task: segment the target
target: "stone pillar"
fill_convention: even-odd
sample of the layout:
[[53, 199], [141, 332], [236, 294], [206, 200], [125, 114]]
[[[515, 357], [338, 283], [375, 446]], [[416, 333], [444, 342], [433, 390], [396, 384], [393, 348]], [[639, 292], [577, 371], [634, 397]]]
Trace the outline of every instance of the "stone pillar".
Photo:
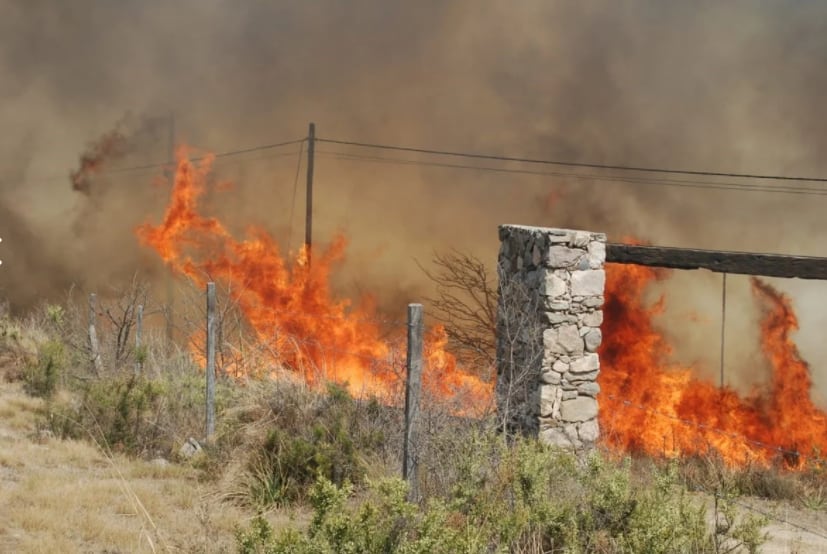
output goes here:
[[601, 342], [602, 307], [605, 281], [605, 234], [582, 231], [506, 225], [498, 228], [501, 244], [498, 263], [499, 297], [497, 324], [497, 352], [498, 362], [497, 403], [504, 425], [511, 430], [539, 436], [544, 441], [561, 446], [578, 448], [590, 446], [599, 437], [597, 396], [600, 390], [597, 381], [600, 366], [597, 350]]

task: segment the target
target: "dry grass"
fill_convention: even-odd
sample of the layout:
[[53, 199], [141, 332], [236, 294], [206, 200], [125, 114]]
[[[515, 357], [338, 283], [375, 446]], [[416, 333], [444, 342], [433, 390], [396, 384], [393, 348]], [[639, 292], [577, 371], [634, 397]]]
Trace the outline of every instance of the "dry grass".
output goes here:
[[[235, 527], [246, 522], [251, 514], [225, 502], [206, 484], [198, 483], [198, 470], [187, 466], [165, 465], [118, 456], [107, 456], [95, 444], [79, 441], [61, 441], [37, 432], [37, 413], [41, 401], [26, 396], [19, 384], [1, 384], [0, 389], [0, 507], [0, 552], [227, 552], [233, 550]], [[286, 524], [286, 517], [282, 516], [282, 521], [275, 521], [277, 527]]]

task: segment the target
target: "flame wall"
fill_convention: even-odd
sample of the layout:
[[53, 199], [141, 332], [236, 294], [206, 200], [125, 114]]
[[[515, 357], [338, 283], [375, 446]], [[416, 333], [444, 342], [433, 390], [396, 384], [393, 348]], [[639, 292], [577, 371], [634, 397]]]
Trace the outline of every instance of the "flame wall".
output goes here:
[[[653, 321], [669, 302], [666, 297], [648, 306], [643, 294], [655, 283], [673, 275], [673, 271], [635, 265], [609, 264], [604, 274], [605, 234], [503, 225], [499, 260], [501, 301], [498, 316], [498, 407], [513, 425], [555, 444], [578, 447], [593, 443], [601, 433], [603, 443], [620, 452], [639, 452], [654, 456], [720, 455], [730, 465], [781, 465], [788, 468], [804, 468], [827, 450], [827, 413], [815, 405], [810, 365], [804, 360], [791, 336], [799, 324], [788, 298], [760, 278], [751, 278], [753, 301], [761, 313], [758, 328], [760, 351], [770, 372], [746, 393], [702, 377], [694, 366], [672, 362], [672, 343]], [[598, 413], [597, 395], [604, 410]]]
[[[23, 310], [44, 298], [61, 300], [70, 285], [101, 292], [128, 281], [136, 269], [151, 276], [159, 266], [135, 244], [132, 228], [162, 215], [166, 194], [148, 184], [158, 170], [97, 176], [88, 196], [72, 192], [70, 175], [87, 143], [106, 132], [129, 111], [158, 117], [175, 111], [178, 138], [220, 152], [300, 137], [314, 120], [320, 136], [587, 162], [712, 170], [827, 175], [827, 127], [818, 115], [827, 91], [822, 52], [827, 52], [827, 3], [794, 0], [665, 2], [656, 0], [570, 2], [477, 0], [390, 2], [386, 0], [234, 2], [223, 0], [182, 0], [175, 2], [74, 0], [0, 1], [0, 177], [1, 295]], [[673, 246], [823, 255], [823, 196], [722, 191], [676, 183], [580, 180], [563, 169], [552, 175], [523, 175], [340, 159], [331, 150], [376, 157], [379, 152], [318, 147], [315, 225], [321, 242], [342, 231], [350, 238], [349, 255], [335, 281], [336, 290], [374, 292], [383, 310], [422, 300], [431, 291], [416, 262], [427, 264], [435, 249], [458, 248], [495, 263], [490, 230], [503, 221], [603, 230], [611, 236], [635, 236]], [[303, 210], [301, 182], [293, 203], [297, 148], [217, 160], [218, 180], [232, 179], [239, 186], [217, 206], [228, 226], [239, 232], [250, 221], [263, 224], [287, 253], [299, 245]], [[676, 358], [716, 363], [705, 346], [717, 336], [720, 280], [694, 272], [654, 286], [677, 292], [659, 321], [674, 330]], [[730, 279], [728, 377], [747, 390], [756, 376], [770, 371], [757, 346], [757, 320], [748, 279]], [[827, 323], [823, 283], [782, 283], [799, 309], [802, 329], [796, 338], [813, 366], [815, 383], [827, 383], [821, 330]], [[127, 158], [111, 161], [104, 170], [168, 160], [168, 131], [163, 129], [136, 140]], [[699, 322], [689, 330], [680, 321], [691, 310]]]

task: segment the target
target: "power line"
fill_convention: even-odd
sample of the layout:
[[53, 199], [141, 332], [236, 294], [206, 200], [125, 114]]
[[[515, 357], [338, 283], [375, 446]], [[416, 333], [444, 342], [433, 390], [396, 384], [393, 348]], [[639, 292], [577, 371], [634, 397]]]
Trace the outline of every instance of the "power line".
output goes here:
[[[402, 165], [412, 165], [481, 171], [497, 173], [567, 177], [584, 180], [618, 182], [703, 189], [777, 193], [820, 196], [827, 195], [827, 190], [822, 188], [763, 185], [732, 182], [704, 181], [685, 179], [651, 179], [621, 175], [606, 175], [544, 171], [525, 169], [480, 166], [421, 160], [387, 158], [332, 151], [319, 151], [324, 155], [329, 155], [344, 160], [357, 160]], [[602, 164], [538, 159], [466, 152], [461, 152], [321, 138], [315, 138], [319, 142], [364, 148], [483, 160], [606, 170], [734, 178], [823, 183], [827, 182], [827, 178], [687, 170]], [[298, 139], [215, 153], [213, 158], [223, 158], [282, 147], [307, 142], [307, 137]], [[101, 176], [154, 169], [170, 166], [168, 161], [112, 169], [100, 172]], [[24, 182], [64, 180], [66, 176], [53, 176]], [[191, 161], [201, 161], [208, 156], [191, 157]]]
[[[278, 148], [305, 142], [305, 138], [271, 144], [256, 146], [243, 149], [233, 150], [213, 154], [212, 157], [217, 159]], [[98, 175], [104, 175], [112, 173], [118, 173], [149, 169], [153, 169], [170, 165], [169, 161], [156, 163], [122, 168], [117, 168], [98, 173]], [[188, 158], [191, 162], [202, 161], [210, 157], [209, 155]], [[293, 155], [293, 153], [287, 153], [283, 156]]]
[[630, 171], [654, 173], [675, 174], [739, 178], [790, 181], [827, 182], [827, 178], [738, 173], [658, 168], [616, 165], [579, 162], [571, 162], [506, 156], [489, 154], [450, 151], [422, 148], [370, 143], [332, 139], [316, 138], [320, 142], [366, 148], [400, 151], [445, 156], [500, 161], [597, 169]]
[[216, 158], [231, 156], [254, 152], [264, 150], [273, 149], [305, 142], [307, 138], [303, 137], [302, 138], [278, 143], [256, 146], [243, 149], [229, 151], [215, 154]]
[[364, 161], [389, 164], [446, 168], [510, 174], [516, 174], [544, 176], [568, 177], [582, 180], [631, 183], [703, 189], [794, 194], [820, 196], [827, 195], [827, 190], [819, 188], [797, 187], [762, 185], [751, 185], [744, 183], [729, 183], [717, 181], [710, 182], [693, 180], [669, 179], [649, 179], [642, 177], [637, 178], [613, 175], [603, 175], [563, 172], [481, 166], [440, 162], [434, 162], [376, 156], [367, 156], [334, 151], [317, 151], [321, 155], [345, 161]]
[[[217, 159], [229, 157], [261, 151], [274, 149], [305, 142], [306, 138], [292, 140], [270, 144], [260, 145], [242, 149], [231, 150], [218, 153], [211, 156]], [[105, 176], [109, 175], [143, 171], [167, 167], [171, 165], [169, 161], [164, 161], [132, 166], [114, 168], [95, 173], [96, 176]], [[20, 184], [28, 184], [40, 182], [47, 182], [58, 181], [67, 179], [68, 175], [54, 175], [50, 176], [21, 180]], [[208, 156], [199, 156], [190, 159], [190, 161], [201, 161], [208, 158]], [[269, 158], [283, 156], [280, 154], [266, 156]], [[285, 156], [294, 154], [293, 152], [284, 154]]]

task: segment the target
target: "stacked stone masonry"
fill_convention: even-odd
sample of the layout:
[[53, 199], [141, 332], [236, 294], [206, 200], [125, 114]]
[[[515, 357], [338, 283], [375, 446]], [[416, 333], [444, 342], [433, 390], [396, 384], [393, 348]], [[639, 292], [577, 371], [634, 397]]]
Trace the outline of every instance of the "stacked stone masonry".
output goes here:
[[579, 448], [591, 446], [599, 437], [597, 396], [600, 390], [597, 380], [600, 368], [597, 351], [601, 341], [602, 306], [604, 301], [606, 236], [600, 233], [572, 230], [503, 225], [498, 229], [501, 243], [498, 264], [500, 295], [497, 324], [497, 347], [498, 365], [497, 398], [499, 412], [512, 430], [537, 435], [546, 442], [561, 446]]

